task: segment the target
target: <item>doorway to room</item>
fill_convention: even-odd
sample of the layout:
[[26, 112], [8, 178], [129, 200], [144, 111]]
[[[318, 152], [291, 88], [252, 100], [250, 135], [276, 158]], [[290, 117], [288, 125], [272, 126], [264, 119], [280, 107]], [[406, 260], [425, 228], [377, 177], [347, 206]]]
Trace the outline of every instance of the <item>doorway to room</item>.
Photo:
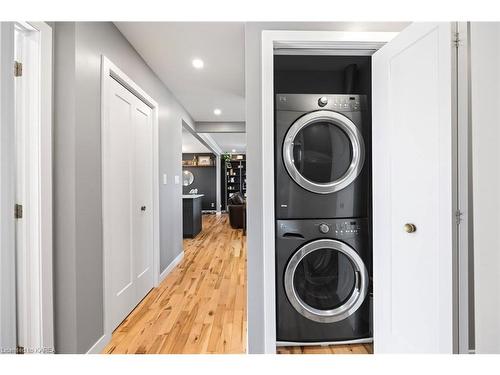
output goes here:
[[[200, 291], [189, 297], [206, 307], [200, 310], [196, 309], [190, 311], [190, 316], [194, 319], [204, 320], [203, 326], [192, 326], [191, 335], [197, 338], [198, 351], [212, 353], [246, 353], [247, 314], [246, 309], [246, 178], [245, 133], [198, 132], [183, 122], [183, 144], [182, 165], [184, 257], [185, 269], [171, 278], [175, 280], [185, 274], [191, 274], [190, 285], [197, 284], [196, 288], [188, 290]], [[184, 352], [190, 352], [193, 342], [184, 348]], [[187, 281], [182, 281], [179, 290], [183, 289], [182, 284]]]

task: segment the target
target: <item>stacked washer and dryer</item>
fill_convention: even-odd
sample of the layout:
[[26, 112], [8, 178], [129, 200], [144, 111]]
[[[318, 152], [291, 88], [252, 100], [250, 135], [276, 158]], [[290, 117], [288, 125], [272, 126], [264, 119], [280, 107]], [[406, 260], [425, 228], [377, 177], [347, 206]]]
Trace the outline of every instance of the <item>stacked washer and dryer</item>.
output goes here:
[[276, 299], [277, 339], [278, 345], [297, 345], [371, 342], [372, 338], [371, 314], [372, 289], [371, 204], [371, 120], [368, 95], [350, 94], [323, 94], [277, 93], [275, 105], [275, 192], [276, 242]]

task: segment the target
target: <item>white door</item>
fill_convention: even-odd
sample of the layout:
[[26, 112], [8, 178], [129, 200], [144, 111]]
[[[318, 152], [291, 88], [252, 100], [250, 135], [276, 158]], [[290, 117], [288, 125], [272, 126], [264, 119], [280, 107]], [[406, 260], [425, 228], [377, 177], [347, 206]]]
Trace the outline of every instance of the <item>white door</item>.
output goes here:
[[110, 79], [108, 118], [103, 139], [108, 143], [104, 145], [104, 156], [105, 216], [104, 234], [108, 255], [106, 269], [106, 276], [110, 282], [110, 314], [111, 330], [115, 329], [149, 291], [153, 286], [153, 131], [152, 109], [144, 103], [114, 79]]
[[[373, 55], [373, 135], [374, 257], [374, 343], [376, 352], [433, 353], [452, 353], [454, 349], [453, 271], [454, 235], [453, 135], [454, 131], [452, 78], [454, 50], [452, 29], [449, 23], [418, 23], [410, 26]], [[412, 227], [404, 224], [413, 224], [417, 230], [411, 233]]]

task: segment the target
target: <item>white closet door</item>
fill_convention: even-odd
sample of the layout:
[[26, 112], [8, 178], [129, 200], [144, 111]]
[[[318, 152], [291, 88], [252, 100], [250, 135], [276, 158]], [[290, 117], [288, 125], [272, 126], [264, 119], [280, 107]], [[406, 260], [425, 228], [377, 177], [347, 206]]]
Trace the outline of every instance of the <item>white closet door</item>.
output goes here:
[[152, 259], [153, 246], [152, 199], [152, 110], [116, 81], [112, 79], [110, 84], [109, 119], [105, 137], [105, 182], [106, 190], [105, 194], [107, 218], [104, 229], [109, 253], [109, 263], [106, 270], [111, 286], [111, 298], [110, 305], [112, 330], [116, 328], [153, 286]]
[[[406, 29], [373, 56], [373, 185], [374, 207], [374, 341], [376, 352], [433, 353], [449, 353], [453, 352], [453, 212], [453, 171], [452, 60], [452, 31], [449, 23], [416, 23]], [[404, 230], [407, 223], [416, 225], [416, 231], [410, 234]]]
[[153, 286], [153, 251], [153, 198], [152, 194], [153, 190], [152, 180], [153, 162], [153, 134], [152, 109], [140, 101], [136, 100], [133, 110], [134, 134], [133, 138], [135, 154], [133, 177], [134, 177], [134, 194], [133, 198], [134, 206], [132, 207], [134, 234], [134, 274], [136, 284], [137, 302], [141, 300]]

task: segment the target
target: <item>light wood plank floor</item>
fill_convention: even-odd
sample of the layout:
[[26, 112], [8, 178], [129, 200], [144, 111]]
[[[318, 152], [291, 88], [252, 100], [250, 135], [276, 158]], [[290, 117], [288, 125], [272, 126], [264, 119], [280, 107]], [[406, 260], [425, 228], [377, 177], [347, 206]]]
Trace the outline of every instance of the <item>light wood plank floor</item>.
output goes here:
[[203, 215], [203, 231], [194, 239], [184, 239], [184, 257], [182, 261], [161, 284], [158, 288], [153, 289], [113, 333], [111, 341], [102, 353], [191, 353], [246, 353], [247, 314], [246, 303], [246, 238], [241, 230], [234, 230], [229, 225], [227, 215]]
[[372, 344], [352, 344], [350, 345], [343, 345], [321, 346], [313, 346], [291, 347], [277, 347], [277, 354], [373, 354], [373, 348]]

